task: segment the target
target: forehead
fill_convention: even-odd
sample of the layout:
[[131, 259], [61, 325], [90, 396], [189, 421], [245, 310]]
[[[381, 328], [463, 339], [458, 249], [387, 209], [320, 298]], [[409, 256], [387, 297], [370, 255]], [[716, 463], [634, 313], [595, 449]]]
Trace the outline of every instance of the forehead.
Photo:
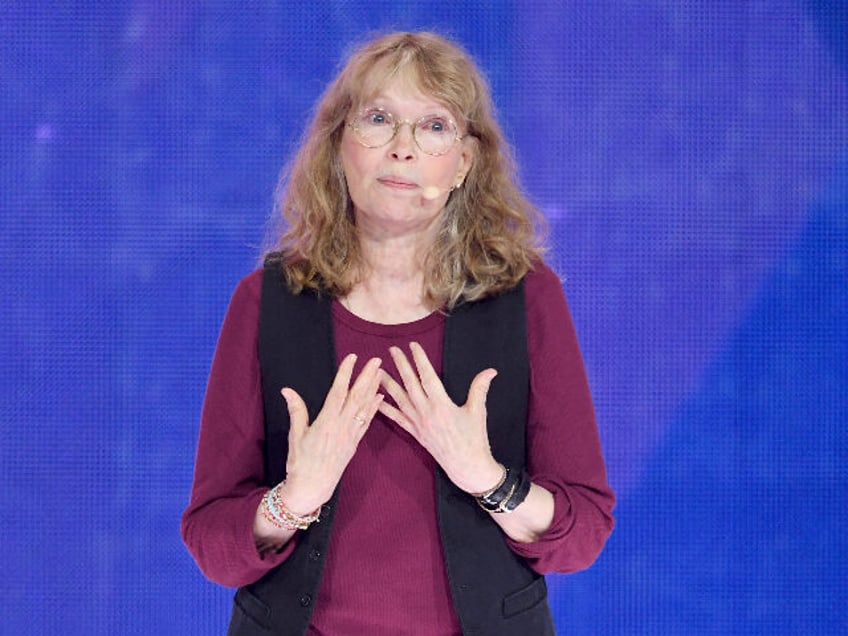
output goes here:
[[425, 111], [445, 111], [455, 116], [451, 107], [444, 100], [429, 92], [423, 87], [418, 75], [415, 71], [404, 68], [391, 73], [377, 67], [366, 74], [360, 86], [359, 94], [353, 96], [353, 104], [359, 108], [374, 105], [382, 106], [388, 110], [410, 110], [416, 112]]

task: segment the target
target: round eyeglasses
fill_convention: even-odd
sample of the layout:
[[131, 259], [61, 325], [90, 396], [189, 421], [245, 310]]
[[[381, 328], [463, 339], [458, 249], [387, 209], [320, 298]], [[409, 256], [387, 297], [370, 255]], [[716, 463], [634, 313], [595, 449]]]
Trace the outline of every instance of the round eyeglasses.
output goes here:
[[462, 136], [458, 134], [457, 126], [453, 120], [442, 115], [435, 114], [425, 115], [414, 121], [396, 119], [391, 113], [379, 108], [367, 108], [355, 116], [348, 124], [355, 134], [357, 141], [366, 148], [376, 148], [386, 145], [396, 136], [401, 125], [406, 123], [411, 126], [413, 139], [422, 152], [432, 156], [437, 156], [447, 153]]

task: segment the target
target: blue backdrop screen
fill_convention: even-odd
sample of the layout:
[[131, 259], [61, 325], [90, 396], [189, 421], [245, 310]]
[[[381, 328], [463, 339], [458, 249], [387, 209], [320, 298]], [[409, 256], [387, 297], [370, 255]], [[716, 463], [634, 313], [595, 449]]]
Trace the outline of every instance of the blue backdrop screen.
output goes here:
[[814, 0], [483, 3], [475, 2], [139, 2], [81, 3], [4, 1], [0, 7], [0, 439], [2, 537], [0, 627], [1, 634], [212, 634], [224, 632], [232, 592], [205, 581], [180, 542], [178, 526], [191, 481], [200, 406], [217, 333], [233, 286], [255, 266], [279, 171], [295, 146], [315, 101], [349, 47], [373, 30], [432, 28], [462, 41], [489, 75], [502, 122], [517, 152], [524, 187], [551, 220], [549, 263], [562, 274], [587, 363], [611, 480], [618, 494], [617, 528], [596, 566], [581, 574], [548, 576], [555, 619], [562, 634], [844, 633], [846, 629], [846, 510], [848, 379], [848, 4]]

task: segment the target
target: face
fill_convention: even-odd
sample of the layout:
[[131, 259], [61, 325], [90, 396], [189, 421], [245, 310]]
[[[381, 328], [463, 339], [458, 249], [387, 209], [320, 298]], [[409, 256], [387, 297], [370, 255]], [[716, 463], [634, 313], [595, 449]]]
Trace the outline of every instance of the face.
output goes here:
[[[345, 126], [340, 153], [349, 193], [353, 202], [357, 225], [362, 229], [374, 232], [399, 233], [436, 228], [451, 189], [461, 183], [471, 166], [472, 155], [469, 140], [459, 140], [446, 153], [436, 156], [427, 154], [416, 145], [411, 124], [402, 123], [392, 141], [374, 149], [363, 146], [350, 126]], [[454, 115], [440, 102], [422, 93], [410, 82], [398, 77], [382, 89], [376, 96], [363, 106], [387, 111], [398, 121], [415, 122], [425, 115], [436, 115], [449, 119], [456, 119]], [[357, 114], [358, 110], [350, 115], [348, 122]], [[465, 131], [460, 127], [459, 135]]]

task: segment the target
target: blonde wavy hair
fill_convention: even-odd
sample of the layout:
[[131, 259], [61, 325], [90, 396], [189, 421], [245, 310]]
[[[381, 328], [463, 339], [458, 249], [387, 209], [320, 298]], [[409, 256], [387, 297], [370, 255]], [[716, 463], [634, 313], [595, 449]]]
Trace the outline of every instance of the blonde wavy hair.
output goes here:
[[307, 288], [339, 297], [346, 295], [357, 282], [362, 263], [354, 215], [340, 156], [340, 144], [348, 116], [399, 74], [410, 79], [423, 93], [445, 103], [475, 147], [471, 167], [462, 186], [449, 194], [437, 238], [424, 263], [424, 299], [431, 307], [452, 309], [461, 302], [478, 300], [514, 287], [541, 256], [542, 215], [526, 199], [518, 186], [512, 152], [496, 120], [488, 85], [469, 55], [457, 44], [429, 32], [387, 34], [372, 40], [354, 52], [318, 102], [314, 118], [290, 166], [283, 172], [278, 189], [278, 206], [285, 228], [268, 257], [280, 263], [289, 286], [296, 294]]

